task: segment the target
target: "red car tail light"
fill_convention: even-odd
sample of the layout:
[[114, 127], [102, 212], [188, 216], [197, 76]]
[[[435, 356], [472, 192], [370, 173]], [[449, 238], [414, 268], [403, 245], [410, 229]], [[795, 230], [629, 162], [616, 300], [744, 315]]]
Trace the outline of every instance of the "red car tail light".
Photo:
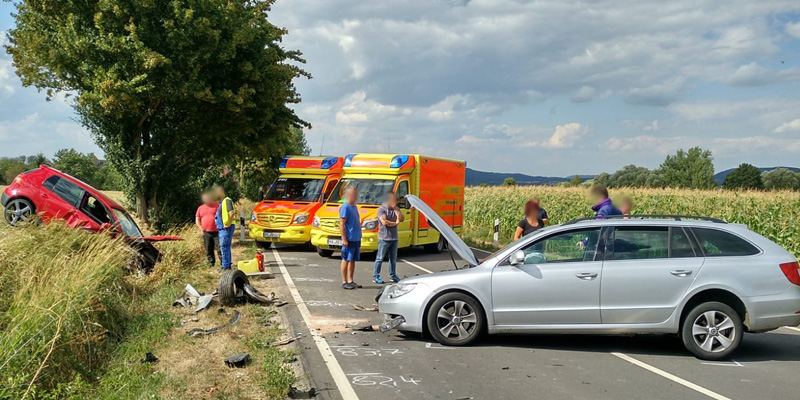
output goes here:
[[800, 264], [796, 261], [794, 262], [780, 264], [780, 268], [789, 281], [794, 284], [800, 286]]

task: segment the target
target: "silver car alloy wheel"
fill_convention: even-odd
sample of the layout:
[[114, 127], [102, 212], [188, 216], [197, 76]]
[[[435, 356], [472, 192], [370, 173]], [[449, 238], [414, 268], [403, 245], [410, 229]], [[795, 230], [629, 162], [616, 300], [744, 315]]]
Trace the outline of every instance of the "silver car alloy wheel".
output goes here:
[[466, 340], [475, 333], [477, 325], [477, 317], [473, 308], [467, 302], [460, 300], [454, 300], [444, 304], [437, 313], [437, 327], [442, 335], [447, 339], [454, 335], [453, 339], [462, 340]]
[[29, 222], [33, 211], [30, 205], [27, 201], [20, 199], [13, 199], [7, 204], [5, 210], [5, 217], [7, 222], [13, 226], [17, 225], [20, 222]]
[[695, 342], [702, 350], [713, 353], [725, 351], [734, 343], [737, 334], [733, 320], [726, 314], [720, 311], [710, 310], [699, 315], [693, 323], [692, 330], [692, 335]]

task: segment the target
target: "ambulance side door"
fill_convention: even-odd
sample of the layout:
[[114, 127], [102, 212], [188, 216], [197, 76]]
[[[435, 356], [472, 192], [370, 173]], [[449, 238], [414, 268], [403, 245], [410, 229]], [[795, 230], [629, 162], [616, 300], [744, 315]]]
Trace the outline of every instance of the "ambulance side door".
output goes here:
[[403, 176], [398, 181], [395, 192], [405, 220], [398, 226], [398, 231], [399, 247], [407, 247], [411, 245], [413, 230], [413, 217], [409, 206], [404, 197], [410, 193], [410, 184], [408, 176]]

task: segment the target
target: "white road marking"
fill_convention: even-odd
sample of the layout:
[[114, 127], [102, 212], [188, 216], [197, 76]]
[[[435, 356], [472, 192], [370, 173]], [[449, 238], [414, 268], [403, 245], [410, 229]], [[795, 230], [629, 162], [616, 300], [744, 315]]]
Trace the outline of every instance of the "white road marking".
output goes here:
[[656, 374], [707, 396], [717, 400], [731, 400], [731, 399], [700, 386], [674, 375], [624, 354], [615, 352], [610, 353], [615, 356]]
[[800, 328], [796, 327], [794, 327], [786, 326], [785, 328], [796, 331], [800, 332]]
[[726, 366], [739, 367], [743, 367], [743, 365], [735, 360], [731, 360], [731, 362], [729, 363], [724, 363], [726, 362], [721, 363], [709, 362], [702, 362], [701, 364], [713, 366]]
[[427, 269], [420, 266], [405, 259], [401, 259], [401, 261], [424, 272], [431, 274], [433, 271]]
[[274, 256], [296, 305], [310, 333], [328, 368], [341, 395], [344, 400], [358, 400], [358, 397], [350, 383], [350, 379], [345, 374], [337, 360], [334, 354], [324, 337], [316, 330], [311, 325], [312, 316], [297, 289], [277, 250], [272, 248]]

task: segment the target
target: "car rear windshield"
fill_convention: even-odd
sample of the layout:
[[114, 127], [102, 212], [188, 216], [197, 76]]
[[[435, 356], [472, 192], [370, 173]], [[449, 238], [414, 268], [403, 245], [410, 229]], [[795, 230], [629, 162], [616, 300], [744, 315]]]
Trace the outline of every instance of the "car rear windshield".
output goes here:
[[760, 250], [745, 240], [737, 236], [730, 233], [715, 229], [703, 228], [692, 228], [693, 231], [706, 257], [733, 256], [745, 256], [758, 254]]
[[314, 202], [319, 201], [325, 181], [325, 179], [291, 178], [278, 178], [272, 186], [265, 197], [265, 200], [278, 200], [297, 201]]

